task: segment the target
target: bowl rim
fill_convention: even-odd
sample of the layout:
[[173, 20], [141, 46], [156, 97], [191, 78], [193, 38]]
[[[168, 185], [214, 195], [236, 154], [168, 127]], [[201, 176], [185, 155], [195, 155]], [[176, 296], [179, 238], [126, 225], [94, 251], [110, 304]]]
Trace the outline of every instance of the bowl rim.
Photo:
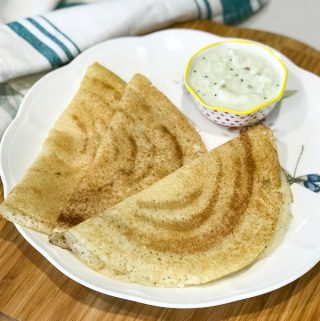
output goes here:
[[[250, 114], [256, 111], [277, 101], [283, 96], [287, 79], [287, 70], [285, 66], [281, 60], [274, 54], [272, 50], [269, 49], [264, 46], [254, 42], [242, 40], [232, 40], [228, 41], [218, 42], [205, 47], [196, 52], [190, 59], [187, 65], [184, 81], [186, 86], [189, 91], [197, 100], [200, 104], [209, 109], [216, 110], [220, 110], [231, 113], [242, 115]], [[224, 107], [212, 106], [205, 104], [192, 88], [188, 85], [187, 78], [190, 67], [193, 60], [199, 53], [205, 50], [218, 45], [226, 43], [235, 43], [233, 42], [240, 43], [244, 43], [252, 45], [258, 46], [268, 51], [271, 55], [275, 57], [282, 67], [284, 71], [284, 78], [282, 82], [281, 89], [278, 95], [274, 99], [245, 111], [238, 111], [230, 109]]]

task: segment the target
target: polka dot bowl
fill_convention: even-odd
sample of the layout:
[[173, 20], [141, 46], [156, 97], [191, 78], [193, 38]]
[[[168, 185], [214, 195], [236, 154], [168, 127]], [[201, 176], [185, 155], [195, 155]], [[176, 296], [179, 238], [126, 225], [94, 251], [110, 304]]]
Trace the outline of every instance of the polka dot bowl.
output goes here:
[[[197, 52], [190, 60], [187, 66], [185, 77], [185, 85], [194, 98], [196, 104], [202, 113], [212, 121], [217, 124], [230, 127], [241, 127], [250, 125], [263, 119], [267, 115], [268, 115], [282, 97], [284, 92], [287, 78], [287, 72], [286, 68], [279, 58], [269, 49], [256, 43], [245, 41], [236, 40], [234, 41], [229, 41], [217, 43], [204, 48]], [[245, 111], [237, 111], [223, 107], [206, 105], [192, 88], [188, 85], [188, 78], [195, 62], [209, 52], [216, 50], [226, 49], [228, 48], [235, 48], [249, 51], [261, 55], [271, 63], [279, 73], [280, 77], [278, 92], [276, 97], [262, 104], [249, 109]]]
[[256, 122], [263, 119], [274, 107], [276, 103], [273, 103], [258, 110], [249, 114], [236, 114], [236, 112], [229, 112], [221, 110], [215, 109], [209, 109], [202, 105], [199, 101], [195, 99], [195, 101], [200, 111], [212, 121], [218, 124], [230, 127], [240, 127], [247, 126]]

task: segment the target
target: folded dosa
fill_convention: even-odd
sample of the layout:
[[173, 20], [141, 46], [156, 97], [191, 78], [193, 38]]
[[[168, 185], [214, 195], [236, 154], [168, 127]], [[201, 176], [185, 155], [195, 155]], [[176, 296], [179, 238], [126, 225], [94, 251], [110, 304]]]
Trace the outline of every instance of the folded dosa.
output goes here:
[[0, 214], [8, 220], [48, 234], [52, 231], [55, 221], [81, 179], [85, 173], [88, 164], [93, 160], [102, 139], [106, 133], [117, 105], [124, 91], [126, 83], [117, 76], [97, 63], [89, 67], [78, 91], [70, 104], [60, 116], [49, 133], [43, 145], [39, 155], [0, 207]]
[[61, 213], [55, 226], [54, 232], [49, 238], [51, 242], [62, 247], [66, 247], [63, 232], [69, 228], [93, 216], [100, 214], [105, 210], [170, 174], [177, 169], [186, 164], [205, 154], [207, 150], [199, 135], [187, 119], [162, 93], [152, 86], [149, 80], [142, 75], [136, 74], [128, 84], [119, 105], [119, 109], [113, 117], [110, 127], [99, 148], [94, 161], [89, 167], [87, 172]]
[[159, 287], [175, 287], [199, 284], [217, 279], [246, 267], [257, 259], [275, 233], [279, 216], [285, 200], [288, 210], [290, 189], [286, 180], [281, 181], [281, 171], [275, 142], [271, 130], [260, 125], [211, 151], [206, 155], [183, 167], [158, 182], [107, 210], [101, 215], [89, 219], [65, 232], [66, 240], [76, 255], [90, 267], [110, 278], [121, 281]]

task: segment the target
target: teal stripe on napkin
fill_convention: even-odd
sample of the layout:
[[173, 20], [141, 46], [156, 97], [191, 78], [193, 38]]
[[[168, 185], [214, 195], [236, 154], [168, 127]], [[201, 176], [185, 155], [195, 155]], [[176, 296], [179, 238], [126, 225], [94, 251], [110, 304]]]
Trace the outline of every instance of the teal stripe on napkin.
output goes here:
[[49, 61], [52, 67], [58, 66], [62, 64], [62, 62], [56, 52], [42, 42], [18, 22], [14, 22], [6, 24], [12, 29], [12, 30], [29, 43], [40, 53]]
[[209, 3], [208, 0], [203, 0], [206, 6], [207, 10], [207, 19], [211, 20], [212, 16], [212, 11]]
[[198, 15], [197, 19], [201, 19], [201, 10], [197, 0], [194, 0], [195, 3], [198, 11]]
[[66, 35], [62, 32], [51, 22], [46, 18], [43, 16], [39, 16], [47, 22], [57, 31], [72, 43], [77, 50], [80, 55], [81, 52], [77, 45]]
[[252, 9], [250, 4], [250, 0], [221, 0], [221, 1], [223, 8], [224, 15], [223, 16], [225, 25], [226, 24], [231, 24], [236, 22], [246, 17], [252, 13]]
[[30, 22], [45, 35], [59, 46], [65, 53], [67, 57], [71, 60], [74, 58], [73, 56], [67, 47], [59, 40], [46, 30], [38, 23], [34, 20], [34, 19], [30, 18], [25, 19], [28, 20]]
[[81, 5], [87, 4], [85, 3], [61, 3], [55, 8], [58, 9], [62, 9], [71, 7]]

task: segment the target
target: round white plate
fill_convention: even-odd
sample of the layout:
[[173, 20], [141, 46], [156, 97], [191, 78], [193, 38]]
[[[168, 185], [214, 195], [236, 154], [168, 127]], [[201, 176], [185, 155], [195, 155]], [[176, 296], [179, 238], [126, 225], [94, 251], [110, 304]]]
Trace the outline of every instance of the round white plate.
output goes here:
[[[24, 99], [17, 115], [3, 137], [1, 151], [1, 174], [6, 195], [15, 185], [41, 150], [41, 145], [50, 129], [63, 110], [67, 107], [76, 92], [88, 66], [96, 61], [110, 69], [128, 82], [135, 73], [143, 74], [193, 121], [207, 147], [211, 149], [238, 135], [239, 131], [231, 131], [227, 128], [214, 124], [202, 115], [184, 88], [183, 79], [185, 68], [190, 57], [201, 48], [226, 39], [204, 32], [178, 29], [158, 32], [142, 37], [121, 38], [104, 42], [83, 53], [70, 64], [50, 73], [33, 86]], [[271, 255], [236, 274], [218, 281], [198, 286], [179, 289], [162, 289], [118, 282], [107, 278], [93, 271], [83, 264], [70, 252], [59, 248], [49, 243], [47, 236], [17, 225], [18, 229], [25, 239], [49, 260], [58, 269], [72, 279], [92, 289], [109, 295], [158, 306], [182, 308], [207, 307], [226, 303], [262, 294], [285, 285], [301, 276], [314, 266], [320, 260], [320, 214], [320, 195], [309, 190], [295, 183], [292, 187], [294, 198], [292, 209], [294, 218], [284, 241]], [[304, 151], [297, 171], [297, 175], [320, 173], [320, 121], [319, 97], [320, 78], [299, 68], [282, 55], [277, 53], [287, 67], [288, 71], [287, 89], [299, 90], [297, 94], [287, 99], [283, 99], [267, 118], [265, 123], [273, 129], [278, 145], [280, 161], [285, 169], [293, 173], [303, 144]]]

